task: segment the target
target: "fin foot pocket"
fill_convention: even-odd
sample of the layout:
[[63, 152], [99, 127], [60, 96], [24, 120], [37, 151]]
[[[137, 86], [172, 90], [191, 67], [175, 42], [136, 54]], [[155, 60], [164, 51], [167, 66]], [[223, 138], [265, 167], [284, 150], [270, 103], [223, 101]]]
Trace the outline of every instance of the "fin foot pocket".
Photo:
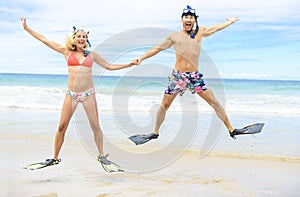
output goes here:
[[98, 156], [97, 159], [101, 164], [103, 168], [105, 171], [110, 173], [115, 172], [124, 172], [124, 170], [117, 164], [107, 159], [107, 157], [110, 155], [108, 154], [104, 156]]

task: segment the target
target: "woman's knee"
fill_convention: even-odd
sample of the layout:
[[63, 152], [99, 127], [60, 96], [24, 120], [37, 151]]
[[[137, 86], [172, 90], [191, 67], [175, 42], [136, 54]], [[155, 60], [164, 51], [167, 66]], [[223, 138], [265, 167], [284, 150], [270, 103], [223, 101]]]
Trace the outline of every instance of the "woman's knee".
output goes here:
[[90, 123], [90, 126], [93, 132], [101, 132], [101, 129], [99, 123], [95, 122], [96, 123]]
[[60, 123], [58, 128], [58, 132], [61, 133], [65, 133], [67, 129], [68, 125], [68, 123]]

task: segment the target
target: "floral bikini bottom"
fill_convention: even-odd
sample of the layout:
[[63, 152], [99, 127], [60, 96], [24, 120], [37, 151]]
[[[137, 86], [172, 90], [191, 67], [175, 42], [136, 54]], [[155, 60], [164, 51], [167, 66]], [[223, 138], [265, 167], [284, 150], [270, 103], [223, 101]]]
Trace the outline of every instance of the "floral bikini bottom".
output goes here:
[[188, 89], [190, 90], [192, 94], [197, 93], [199, 93], [208, 89], [208, 87], [204, 81], [202, 77], [203, 77], [203, 74], [198, 71], [189, 72], [185, 72], [177, 71], [173, 70], [172, 74], [169, 76], [169, 80], [167, 88], [165, 91], [165, 94], [175, 94], [180, 93], [181, 97], [185, 92], [187, 88]]
[[94, 87], [86, 91], [82, 92], [73, 92], [73, 91], [69, 89], [67, 90], [67, 94], [71, 96], [74, 100], [76, 102], [84, 102], [85, 99], [90, 95], [94, 93], [95, 93], [95, 91]]

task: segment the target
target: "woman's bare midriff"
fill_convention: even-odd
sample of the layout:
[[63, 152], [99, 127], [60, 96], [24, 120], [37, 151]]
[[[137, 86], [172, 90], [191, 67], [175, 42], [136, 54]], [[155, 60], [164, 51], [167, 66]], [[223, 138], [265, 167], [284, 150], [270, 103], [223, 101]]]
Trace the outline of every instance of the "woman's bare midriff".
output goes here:
[[93, 87], [92, 74], [92, 68], [89, 68], [81, 66], [71, 66], [73, 67], [68, 67], [68, 71], [69, 75], [68, 80], [68, 88], [73, 91], [76, 92], [83, 92]]

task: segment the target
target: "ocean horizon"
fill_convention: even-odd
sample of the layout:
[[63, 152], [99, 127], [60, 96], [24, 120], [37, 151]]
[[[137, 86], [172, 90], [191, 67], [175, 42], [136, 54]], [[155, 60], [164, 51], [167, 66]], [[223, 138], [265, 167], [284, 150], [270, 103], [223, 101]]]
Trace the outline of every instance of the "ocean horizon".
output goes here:
[[[258, 76], [254, 78], [244, 77], [221, 77], [222, 80], [237, 80], [262, 81], [287, 81], [296, 82], [300, 82], [300, 79], [292, 78], [279, 78], [261, 77], [259, 78]], [[66, 73], [31, 73], [19, 72], [21, 73], [15, 72], [0, 72], [0, 75], [41, 75], [58, 76], [62, 76], [66, 77], [69, 75]], [[124, 75], [120, 74], [121, 75], [103, 74], [97, 75], [93, 74], [93, 76], [97, 76], [98, 77], [102, 76], [107, 77], [121, 77]], [[129, 77], [139, 77], [134, 75], [133, 75]], [[145, 77], [152, 77], [150, 76], [142, 76]], [[172, 69], [169, 70], [172, 71]], [[209, 78], [212, 79], [214, 78]]]

